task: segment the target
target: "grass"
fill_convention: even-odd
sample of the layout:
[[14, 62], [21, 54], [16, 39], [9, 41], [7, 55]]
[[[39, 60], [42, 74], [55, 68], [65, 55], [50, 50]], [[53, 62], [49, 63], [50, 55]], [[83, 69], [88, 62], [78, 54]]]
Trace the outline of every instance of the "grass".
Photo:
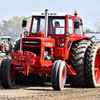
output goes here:
[[10, 60], [10, 57], [0, 57], [0, 60], [9, 58]]

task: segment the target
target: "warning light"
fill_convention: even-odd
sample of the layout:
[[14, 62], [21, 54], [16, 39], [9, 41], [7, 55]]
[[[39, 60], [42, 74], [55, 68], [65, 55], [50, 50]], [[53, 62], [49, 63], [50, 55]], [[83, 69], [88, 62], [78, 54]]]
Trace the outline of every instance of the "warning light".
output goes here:
[[22, 38], [22, 33], [20, 35]]
[[75, 17], [76, 15], [77, 17], [77, 13], [78, 14], [76, 10], [74, 12]]

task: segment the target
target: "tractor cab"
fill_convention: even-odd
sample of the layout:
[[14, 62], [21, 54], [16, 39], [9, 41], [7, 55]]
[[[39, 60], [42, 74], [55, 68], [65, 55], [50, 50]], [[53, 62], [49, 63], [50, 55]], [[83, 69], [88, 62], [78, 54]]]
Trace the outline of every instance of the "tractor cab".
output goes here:
[[[31, 37], [36, 39], [38, 37], [43, 38], [41, 39], [46, 38], [48, 40], [52, 41], [53, 38], [55, 41], [55, 49], [52, 50], [55, 52], [53, 56], [57, 57], [55, 58], [68, 59], [69, 55], [68, 56], [69, 52], [69, 51], [73, 41], [79, 40], [83, 38], [84, 38], [83, 31], [83, 26], [82, 19], [79, 17], [77, 17], [77, 11], [75, 11], [73, 16], [69, 15], [68, 15], [65, 13], [47, 13], [47, 16], [45, 16], [45, 13], [34, 13], [33, 11], [32, 16], [32, 17], [31, 21], [27, 19], [27, 18], [23, 20], [22, 27], [25, 28], [28, 24], [29, 26], [28, 21], [31, 22], [30, 28], [28, 33], [27, 31], [25, 34], [25, 36]], [[66, 51], [68, 52], [65, 52]]]
[[[32, 12], [32, 16], [30, 20], [26, 18], [23, 21], [22, 26], [25, 30], [26, 25], [28, 27], [27, 31], [30, 33], [28, 35], [31, 37], [35, 36], [38, 37], [39, 35], [38, 36], [39, 31], [43, 31], [46, 35], [45, 30], [45, 25], [47, 28], [47, 36], [55, 37], [56, 38], [60, 36], [62, 37], [63, 35], [63, 37], [71, 35], [83, 35], [83, 27], [82, 18], [78, 17], [77, 15], [77, 11], [75, 11], [73, 17], [72, 15], [68, 15], [65, 13], [48, 13], [48, 19], [46, 23], [45, 18], [45, 13], [36, 13]], [[46, 25], [44, 24], [47, 23]]]

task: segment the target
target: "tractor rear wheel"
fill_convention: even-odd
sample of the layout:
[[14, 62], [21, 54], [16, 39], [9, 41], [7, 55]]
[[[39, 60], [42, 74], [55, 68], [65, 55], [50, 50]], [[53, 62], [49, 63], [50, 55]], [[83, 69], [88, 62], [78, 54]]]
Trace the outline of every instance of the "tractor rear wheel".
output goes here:
[[22, 84], [21, 78], [21, 74], [20, 76], [21, 73], [18, 72], [20, 71], [15, 71], [15, 84]]
[[43, 73], [29, 73], [29, 75], [27, 76], [23, 76], [25, 75], [21, 73], [20, 76], [21, 74], [21, 78], [22, 84], [29, 85], [43, 85], [45, 81], [46, 77], [47, 76]]
[[52, 74], [51, 78], [52, 84], [54, 90], [62, 90], [64, 88], [66, 80], [66, 69], [65, 62], [60, 60], [59, 60], [55, 61], [55, 62], [52, 69]]
[[[18, 84], [22, 84], [21, 77], [21, 73], [18, 72], [20, 71], [15, 71], [15, 83]], [[14, 49], [14, 51], [16, 51], [20, 50], [20, 38], [16, 43]]]
[[43, 84], [44, 86], [44, 83], [47, 77], [47, 75], [43, 73], [35, 73], [35, 77], [36, 85], [42, 86]]
[[4, 88], [9, 88], [13, 86], [14, 82], [14, 72], [13, 67], [10, 61], [10, 59], [4, 59], [4, 61], [2, 61], [3, 65], [2, 63], [1, 70], [1, 83]]
[[35, 85], [35, 74], [31, 73], [30, 72], [28, 76], [26, 75], [25, 77], [23, 73], [20, 73], [21, 79], [22, 84], [27, 85]]
[[100, 44], [98, 43], [90, 43], [92, 44], [88, 47], [87, 51], [86, 60], [85, 72], [86, 76], [86, 80], [87, 86], [92, 88], [93, 87], [100, 87]]
[[80, 40], [82, 41], [78, 41], [73, 43], [71, 48], [70, 51], [69, 55], [69, 59], [67, 63], [72, 66], [72, 67], [76, 73], [75, 77], [74, 75], [69, 75], [68, 78], [68, 84], [69, 82], [71, 86], [76, 87], [85, 87], [86, 86], [85, 75], [84, 68], [85, 64], [85, 60], [86, 50], [90, 43], [88, 40]]

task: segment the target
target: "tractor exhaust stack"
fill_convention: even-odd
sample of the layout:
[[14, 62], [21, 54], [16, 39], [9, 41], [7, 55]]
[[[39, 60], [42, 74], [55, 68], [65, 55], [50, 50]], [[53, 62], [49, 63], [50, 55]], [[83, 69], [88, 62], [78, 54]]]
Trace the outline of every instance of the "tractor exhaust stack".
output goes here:
[[48, 9], [45, 9], [45, 32], [44, 37], [47, 37], [48, 29]]

